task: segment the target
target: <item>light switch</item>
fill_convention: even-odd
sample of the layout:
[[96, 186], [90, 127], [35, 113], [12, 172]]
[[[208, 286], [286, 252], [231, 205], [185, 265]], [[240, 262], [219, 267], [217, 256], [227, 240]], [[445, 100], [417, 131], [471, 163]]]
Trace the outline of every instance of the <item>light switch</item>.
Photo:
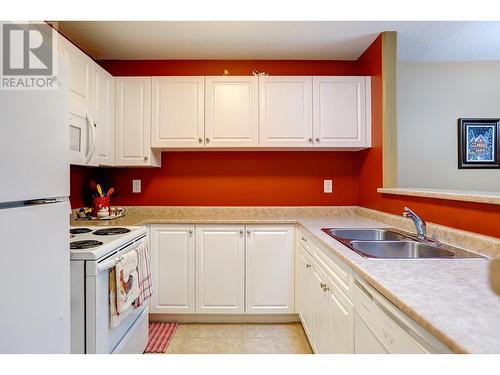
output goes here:
[[332, 187], [333, 185], [332, 180], [324, 180], [324, 193], [332, 193], [333, 188]]
[[135, 193], [141, 193], [141, 180], [133, 180], [132, 183], [132, 192]]

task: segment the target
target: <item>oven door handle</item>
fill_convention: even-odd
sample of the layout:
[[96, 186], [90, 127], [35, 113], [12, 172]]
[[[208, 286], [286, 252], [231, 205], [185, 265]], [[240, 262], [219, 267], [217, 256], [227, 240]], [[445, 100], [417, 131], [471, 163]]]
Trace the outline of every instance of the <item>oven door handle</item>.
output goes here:
[[134, 241], [126, 245], [120, 249], [115, 253], [115, 257], [98, 262], [87, 262], [86, 273], [87, 276], [96, 276], [100, 273], [105, 271], [115, 266], [119, 260], [123, 257], [123, 255], [131, 251], [136, 249], [140, 244], [145, 242], [144, 239], [146, 236], [145, 234]]
[[123, 259], [123, 255], [122, 257], [121, 255], [117, 257], [103, 262], [98, 264], [97, 267], [97, 273], [100, 273], [113, 267], [115, 267], [117, 263]]

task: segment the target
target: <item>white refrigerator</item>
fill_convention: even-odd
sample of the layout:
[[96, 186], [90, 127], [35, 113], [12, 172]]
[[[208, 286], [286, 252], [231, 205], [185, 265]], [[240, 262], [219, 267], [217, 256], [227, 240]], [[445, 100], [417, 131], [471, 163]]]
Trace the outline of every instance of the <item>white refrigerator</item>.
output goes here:
[[[61, 88], [55, 91], [0, 91], [0, 302], [0, 353], [70, 353], [70, 262], [69, 239], [69, 134], [67, 93]], [[32, 200], [46, 200], [46, 203], [26, 204]]]

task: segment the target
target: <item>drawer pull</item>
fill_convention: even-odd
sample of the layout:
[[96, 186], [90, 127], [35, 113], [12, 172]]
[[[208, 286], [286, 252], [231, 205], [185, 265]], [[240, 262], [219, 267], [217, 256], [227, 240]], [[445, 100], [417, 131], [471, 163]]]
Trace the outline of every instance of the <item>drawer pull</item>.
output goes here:
[[302, 241], [307, 242], [307, 238], [306, 238], [302, 236], [301, 239]]
[[311, 264], [306, 264], [306, 268], [310, 268], [311, 266]]

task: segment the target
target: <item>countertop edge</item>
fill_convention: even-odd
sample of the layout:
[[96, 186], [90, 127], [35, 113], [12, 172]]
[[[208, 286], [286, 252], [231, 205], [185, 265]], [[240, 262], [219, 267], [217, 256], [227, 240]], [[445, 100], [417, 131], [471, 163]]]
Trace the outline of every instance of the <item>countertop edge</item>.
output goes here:
[[497, 195], [490, 192], [483, 192], [486, 194], [480, 194], [480, 192], [455, 191], [439, 190], [412, 188], [378, 188], [377, 193], [408, 196], [423, 197], [429, 198], [449, 200], [469, 202], [500, 205], [500, 193]]

